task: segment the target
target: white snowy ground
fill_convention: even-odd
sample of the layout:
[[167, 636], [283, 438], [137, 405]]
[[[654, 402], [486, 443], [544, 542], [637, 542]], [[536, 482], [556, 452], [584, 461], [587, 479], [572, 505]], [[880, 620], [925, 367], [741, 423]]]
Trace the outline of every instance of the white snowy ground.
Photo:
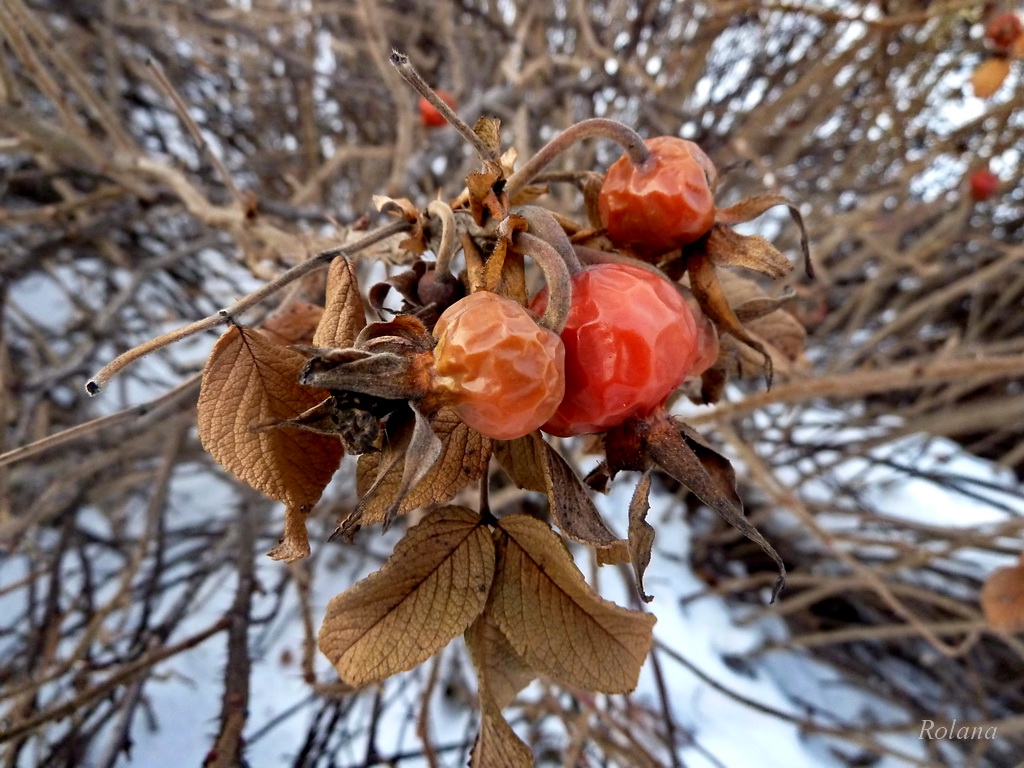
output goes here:
[[[771, 621], [739, 628], [722, 600], [710, 596], [681, 605], [681, 599], [701, 591], [704, 585], [687, 566], [690, 533], [683, 522], [659, 524], [656, 550], [645, 583], [655, 599], [650, 608], [657, 616], [656, 637], [673, 647], [705, 675], [750, 700], [799, 717], [804, 714], [786, 695], [787, 688], [837, 714], [873, 711], [882, 723], [890, 716], [899, 720], [884, 703], [843, 689], [832, 672], [801, 657], [776, 655], [739, 672], [725, 663], [724, 656], [742, 657], [770, 635], [777, 638], [784, 629]], [[794, 725], [745, 705], [720, 692], [664, 653], [660, 655], [672, 706], [680, 727], [693, 736], [694, 746], [681, 747], [679, 754], [688, 768], [818, 768], [838, 763], [830, 749], [842, 745], [802, 736]], [[216, 726], [220, 689], [216, 682], [225, 662], [223, 643], [210, 642], [166, 666], [167, 682], [148, 687], [162, 727], [156, 732], [137, 732], [133, 764], [149, 766], [200, 765]], [[298, 618], [286, 617], [253, 644], [255, 663], [249, 730], [250, 738], [273, 718], [309, 698], [296, 664], [281, 665], [282, 650], [299, 651], [301, 634]], [[873, 502], [891, 513], [940, 525], [962, 525], [1004, 519], [1008, 513], [945, 491], [928, 482], [874, 469], [872, 479], [878, 483]], [[309, 719], [304, 712], [284, 720], [258, 738], [247, 755], [253, 768], [283, 765], [300, 748]], [[914, 460], [921, 469], [935, 467], [1009, 487], [1013, 480], [1003, 470], [960, 451], [952, 442], [935, 441]], [[388, 709], [376, 740], [382, 755], [393, 749], [418, 750], [415, 728], [415, 683], [401, 703]], [[441, 704], [432, 723], [435, 744], [455, 744], [473, 727], [464, 711]], [[925, 760], [923, 743], [905, 736], [890, 744], [909, 759], [887, 757], [878, 768], [897, 768]], [[631, 490], [628, 480], [597, 502], [608, 520], [623, 522]], [[336, 572], [317, 581], [318, 609], [361, 574]], [[359, 764], [366, 752], [364, 736], [354, 733], [336, 757], [338, 765]], [[650, 664], [646, 665], [635, 696], [658, 707], [658, 694]], [[605, 596], [625, 604], [627, 595], [612, 571], [600, 583]], [[208, 616], [195, 619], [201, 624], [218, 614], [232, 598], [230, 587], [211, 597]], [[649, 520], [658, 521], [672, 499], [655, 494]], [[273, 581], [273, 570], [283, 566], [265, 559], [258, 564], [262, 578]], [[442, 765], [464, 765], [461, 752], [442, 754]], [[921, 441], [912, 438], [886, 450], [904, 454]], [[378, 538], [373, 548], [386, 555], [394, 539]], [[1007, 496], [1002, 500], [1024, 514], [1024, 500]], [[352, 721], [365, 724], [370, 716], [367, 705]], [[864, 467], [843, 464], [837, 473], [860, 472]], [[321, 679], [330, 679], [331, 671], [320, 658]], [[426, 665], [410, 675], [422, 681]], [[204, 495], [194, 492], [193, 502], [202, 502]], [[402, 761], [402, 767], [425, 763]], [[984, 563], [985, 571], [999, 563]]]

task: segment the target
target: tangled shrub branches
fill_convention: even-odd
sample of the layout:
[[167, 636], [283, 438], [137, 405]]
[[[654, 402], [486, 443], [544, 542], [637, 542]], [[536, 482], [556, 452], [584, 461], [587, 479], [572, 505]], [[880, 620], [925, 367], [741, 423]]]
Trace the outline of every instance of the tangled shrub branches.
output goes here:
[[[114, 765], [151, 690], [155, 665], [209, 642], [229, 649], [214, 760], [226, 764], [264, 731], [244, 716], [256, 656], [246, 641], [286, 604], [296, 605], [307, 639], [297, 664], [319, 697], [303, 758], [312, 765], [338, 743], [330, 721], [363, 706], [378, 714], [397, 689], [384, 687], [377, 706], [315, 670], [316, 599], [311, 591], [329, 565], [318, 551], [301, 564], [269, 570], [252, 555], [274, 545], [276, 508], [235, 489], [223, 490], [222, 513], [195, 518], [188, 474], [211, 469], [192, 432], [199, 371], [210, 347], [205, 335], [155, 352], [91, 403], [81, 394], [84, 380], [114, 356], [161, 332], [213, 313], [311, 256], [364, 237], [372, 194], [406, 197], [420, 205], [479, 167], [452, 130], [421, 131], [414, 98], [386, 61], [392, 44], [406, 51], [431, 83], [443, 84], [459, 98], [461, 115], [501, 117], [504, 137], [525, 160], [559, 131], [596, 113], [619, 118], [645, 136], [685, 134], [706, 150], [725, 177], [720, 207], [765, 190], [801, 202], [818, 272], [814, 284], [793, 277], [789, 313], [811, 332], [801, 357], [802, 330], [747, 328], [781, 340], [770, 391], [756, 374], [728, 391], [724, 401], [687, 419], [735, 464], [748, 514], [788, 564], [787, 598], [772, 609], [792, 630], [786, 645], [831, 664], [854, 685], [873, 687], [880, 666], [912, 667], [953, 710], [1000, 724], [1004, 739], [983, 746], [993, 764], [1016, 753], [1014, 677], [989, 670], [1020, 667], [1015, 638], [988, 631], [977, 606], [977, 589], [995, 561], [975, 562], [977, 550], [1011, 561], [1022, 549], [1017, 519], [955, 531], [900, 520], [855, 480], [829, 474], [848, 456], [957, 489], [998, 509], [994, 488], [879, 450], [913, 435], [949, 436], [980, 455], [1020, 468], [1021, 292], [1019, 270], [1023, 191], [1010, 152], [1021, 143], [1018, 65], [987, 102], [963, 101], [970, 74], [986, 57], [981, 3], [873, 7], [757, 9], [744, 3], [663, 11], [653, 4], [571, 4], [556, 12], [520, 9], [507, 17], [489, 4], [456, 3], [439, 15], [427, 4], [357, 4], [307, 14], [281, 2], [242, 13], [226, 2], [197, 11], [183, 4], [12, 3], [0, 9], [3, 36], [3, 375], [5, 420], [0, 529], [11, 565], [3, 587], [13, 604], [5, 644], [3, 737], [23, 761], [32, 751], [51, 763], [86, 752]], [[694, 501], [695, 558], [712, 587], [742, 613], [753, 588], [775, 581], [756, 550], [710, 524]], [[575, 147], [549, 174], [549, 208], [574, 215], [583, 197], [559, 169], [605, 171], [619, 154], [613, 147], [588, 141]], [[590, 746], [616, 758], [633, 737], [624, 708], [576, 700], [605, 731]], [[894, 749], [872, 724], [852, 720], [833, 727], [812, 711], [804, 725], [876, 755]], [[337, 484], [311, 522], [314, 542], [353, 509], [352, 485]], [[930, 706], [910, 684], [896, 691], [904, 716], [889, 725], [911, 735]], [[984, 164], [1001, 176], [998, 195], [977, 204], [962, 186], [969, 171]], [[512, 705], [512, 718], [571, 717], [552, 688], [550, 695]], [[370, 247], [354, 266], [365, 286], [381, 278], [365, 265], [406, 259], [391, 241]], [[382, 562], [378, 548], [361, 535], [341, 567], [360, 576]], [[795, 228], [769, 217], [758, 229], [785, 253], [798, 253]], [[764, 356], [740, 344], [730, 350], [730, 375], [756, 370]], [[679, 739], [682, 726], [657, 711], [648, 726], [664, 740]], [[425, 688], [457, 682], [442, 665], [418, 678]], [[632, 23], [619, 38], [602, 30], [627, 7]], [[498, 497], [509, 511], [537, 503], [511, 489]], [[312, 276], [299, 282], [288, 302], [324, 290]], [[833, 485], [826, 502], [803, 492], [821, 477]], [[274, 304], [253, 304], [245, 323], [259, 326]], [[930, 745], [936, 761], [962, 745]], [[926, 662], [933, 652], [943, 656], [942, 674]], [[786, 651], [766, 646], [766, 660]]]

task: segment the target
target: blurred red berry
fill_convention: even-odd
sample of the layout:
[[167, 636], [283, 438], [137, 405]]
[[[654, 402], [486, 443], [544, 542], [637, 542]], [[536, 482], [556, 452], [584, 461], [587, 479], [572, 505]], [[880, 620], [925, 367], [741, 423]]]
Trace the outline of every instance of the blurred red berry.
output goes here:
[[999, 50], [1006, 50], [1012, 47], [1024, 31], [1024, 26], [1018, 16], [1011, 12], [1006, 12], [997, 15], [990, 20], [986, 28], [985, 36], [992, 46]]
[[[425, 127], [429, 128], [442, 127], [448, 123], [435, 106], [430, 103], [426, 98], [421, 97], [418, 104], [421, 122]], [[456, 101], [453, 95], [445, 90], [437, 89], [435, 92], [443, 102], [453, 109], [456, 109]]]
[[998, 191], [1000, 184], [998, 177], [991, 171], [988, 168], [976, 170], [970, 174], [969, 179], [970, 193], [972, 198], [976, 201], [985, 201], [993, 197]]

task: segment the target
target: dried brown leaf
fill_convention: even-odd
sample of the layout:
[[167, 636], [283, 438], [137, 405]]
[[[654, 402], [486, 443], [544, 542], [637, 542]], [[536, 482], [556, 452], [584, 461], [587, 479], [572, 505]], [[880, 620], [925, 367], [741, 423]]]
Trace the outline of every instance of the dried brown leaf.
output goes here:
[[501, 709], [491, 701], [482, 698], [481, 707], [481, 729], [474, 747], [469, 768], [532, 768], [535, 764], [532, 752], [529, 747], [518, 738], [502, 714]]
[[997, 569], [987, 578], [980, 592], [980, 602], [983, 613], [989, 625], [998, 630], [1012, 633], [1024, 631], [1024, 566], [1019, 565]]
[[341, 443], [337, 437], [290, 428], [254, 429], [256, 425], [291, 419], [322, 402], [330, 394], [325, 391], [300, 385], [296, 378], [306, 359], [297, 351], [274, 344], [252, 329], [233, 326], [217, 341], [205, 366], [198, 406], [199, 435], [204, 448], [230, 473], [271, 498], [301, 510], [307, 510], [316, 503], [336, 470], [343, 454]]
[[281, 345], [308, 345], [313, 342], [315, 332], [324, 313], [324, 308], [304, 301], [293, 301], [273, 313], [264, 321], [261, 330], [269, 340]]
[[750, 323], [749, 328], [781, 353], [791, 363], [802, 361], [807, 333], [806, 328], [791, 314], [784, 310], [779, 310]]
[[[772, 361], [772, 371], [786, 377], [806, 368], [807, 364], [803, 354], [806, 330], [792, 315], [784, 311], [778, 311], [748, 324], [747, 328], [755, 337], [761, 340]], [[764, 371], [764, 359], [745, 346], [736, 344], [736, 354], [725, 359], [727, 369], [734, 378], [751, 377], [761, 375]], [[727, 344], [736, 342], [731, 339], [727, 339]]]
[[317, 347], [352, 347], [359, 333], [366, 325], [365, 313], [354, 268], [350, 261], [342, 257], [338, 257], [331, 263], [327, 278], [325, 311], [313, 337], [313, 345]]
[[515, 650], [498, 627], [488, 616], [485, 610], [468, 629], [465, 636], [467, 646], [478, 676], [481, 698], [488, 697], [501, 709], [513, 702], [518, 693], [536, 677], [536, 673]]
[[546, 494], [548, 487], [544, 467], [543, 454], [538, 451], [537, 441], [542, 439], [532, 433], [512, 440], [499, 440], [494, 442], [494, 456], [502, 468], [519, 488]]
[[656, 530], [645, 520], [649, 509], [649, 496], [651, 485], [650, 471], [645, 471], [641, 476], [635, 489], [629, 507], [629, 521], [628, 536], [630, 560], [636, 576], [641, 598], [646, 602], [652, 601], [653, 597], [647, 594], [644, 588], [643, 578], [650, 561]]
[[286, 511], [284, 533], [281, 542], [267, 553], [269, 557], [275, 560], [286, 562], [293, 562], [310, 555], [310, 548], [306, 526], [306, 520], [308, 513], [290, 506]]
[[[492, 117], [482, 116], [474, 123], [473, 131], [479, 137], [486, 148], [497, 156], [501, 151], [500, 120]], [[499, 160], [498, 170], [504, 174], [506, 165], [515, 163], [515, 156], [507, 154]]]
[[[802, 367], [804, 363], [803, 352], [806, 339], [806, 329], [792, 314], [783, 308], [795, 300], [795, 296], [791, 293], [778, 297], [769, 297], [756, 282], [726, 272], [721, 277], [721, 286], [737, 317], [752, 336], [761, 342], [772, 361], [772, 371], [792, 372], [795, 367]], [[764, 357], [745, 346], [729, 339], [725, 339], [722, 346], [727, 352], [722, 358], [722, 366], [727, 373], [736, 378], [751, 377], [761, 375], [765, 372]]]
[[484, 609], [494, 573], [495, 553], [491, 534], [474, 511], [461, 507], [444, 507], [428, 514], [422, 522], [410, 529], [383, 567], [329, 602], [318, 645], [347, 684], [360, 685], [381, 680], [418, 665], [465, 631]]
[[570, 539], [596, 547], [612, 546], [617, 539], [600, 515], [587, 488], [561, 455], [535, 432], [512, 441], [499, 441], [495, 455], [501, 465], [519, 487], [545, 493], [549, 499], [552, 517], [561, 532]]
[[624, 693], [635, 689], [639, 673], [652, 644], [654, 616], [625, 609], [601, 598], [585, 581], [562, 541], [546, 523], [525, 515], [511, 515], [501, 518], [496, 533], [498, 560], [487, 612], [518, 654], [532, 667], [566, 685], [606, 693]]
[[982, 61], [972, 73], [971, 80], [972, 89], [975, 96], [985, 99], [995, 94], [1003, 84], [1011, 69], [1009, 58], [1002, 56], [992, 56]]

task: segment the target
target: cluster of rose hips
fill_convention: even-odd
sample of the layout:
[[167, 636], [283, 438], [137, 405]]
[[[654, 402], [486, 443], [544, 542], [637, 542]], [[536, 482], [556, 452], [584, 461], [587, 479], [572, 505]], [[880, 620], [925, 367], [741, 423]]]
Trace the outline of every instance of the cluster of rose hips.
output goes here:
[[[795, 266], [765, 238], [740, 234], [731, 227], [784, 205], [799, 226], [807, 274], [812, 276], [807, 238], [799, 209], [779, 194], [756, 195], [725, 208], [716, 208], [717, 169], [694, 142], [666, 136], [645, 140], [623, 123], [596, 117], [572, 125], [517, 168], [514, 150], [503, 152], [497, 120], [483, 116], [471, 128], [452, 109], [453, 100], [429, 88], [403, 54], [395, 53], [391, 62], [436, 112], [471, 144], [482, 163], [454, 200], [433, 200], [422, 211], [408, 199], [374, 198], [379, 209], [404, 219], [402, 249], [417, 254], [434, 251], [436, 261], [414, 260], [410, 269], [369, 290], [369, 304], [380, 313], [392, 288], [405, 299], [398, 317], [331, 341], [338, 346], [312, 348], [297, 381], [330, 394], [319, 406], [284, 424], [341, 436], [347, 452], [367, 455], [387, 443], [389, 461], [361, 461], [369, 483], [358, 505], [339, 524], [339, 534], [348, 535], [359, 525], [391, 521], [415, 505], [446, 502], [483, 470], [465, 456], [496, 457], [518, 485], [547, 493], [563, 536], [598, 547], [614, 547], [620, 541], [601, 519], [582, 482], [535, 432], [563, 437], [601, 433], [605, 458], [584, 482], [592, 489], [603, 490], [619, 471], [666, 471], [758, 545], [778, 564], [780, 576], [773, 597], [785, 582], [783, 560], [744, 516], [728, 461], [664, 406], [684, 381], [699, 378], [699, 397], [704, 403], [720, 400], [731, 369], [728, 363], [747, 348], [761, 357], [755, 372], [771, 382], [776, 359], [785, 360], [773, 340], [744, 326], [781, 309], [788, 297], [773, 298], [759, 291], [733, 306], [718, 276], [718, 266], [742, 267], [778, 280]], [[614, 140], [625, 151], [604, 176], [588, 171], [563, 171], [545, 178], [544, 169], [577, 141], [594, 138]], [[548, 192], [545, 183], [575, 181], [584, 197], [585, 224], [534, 203]], [[630, 524], [629, 555], [640, 582], [651, 548], [639, 525]], [[541, 269], [546, 285], [532, 297], [527, 293], [526, 259]], [[640, 482], [631, 508], [645, 508], [648, 485]], [[459, 251], [465, 256], [466, 271], [457, 278], [450, 265]], [[420, 103], [425, 128], [437, 121]], [[349, 308], [362, 319], [362, 306]]]
[[[980, 98], [990, 98], [1002, 85], [1009, 73], [1011, 59], [1024, 58], [1024, 23], [1019, 15], [1011, 12], [1003, 12], [992, 17], [987, 24], [984, 35], [985, 42], [991, 53], [975, 70], [971, 79], [973, 93]], [[999, 178], [986, 167], [973, 170], [968, 177], [968, 188], [971, 198], [978, 202], [987, 201], [996, 195], [1000, 186]]]
[[[547, 327], [542, 316], [548, 308], [549, 290], [545, 287], [527, 306], [485, 290], [464, 297], [443, 311], [434, 328], [435, 390], [450, 393], [449, 404], [467, 424], [491, 439], [514, 439], [538, 429], [560, 437], [601, 432], [657, 410], [685, 379], [701, 375], [717, 358], [718, 344], [713, 325], [698, 321], [679, 286], [653, 270], [631, 263], [600, 263], [584, 267], [570, 256], [566, 260], [571, 276], [571, 300], [562, 328]], [[612, 242], [637, 254], [660, 254], [698, 240], [715, 224], [714, 166], [696, 144], [679, 138], [661, 137], [644, 142], [649, 153], [642, 165], [634, 165], [625, 154], [607, 172], [598, 199], [602, 224]]]

